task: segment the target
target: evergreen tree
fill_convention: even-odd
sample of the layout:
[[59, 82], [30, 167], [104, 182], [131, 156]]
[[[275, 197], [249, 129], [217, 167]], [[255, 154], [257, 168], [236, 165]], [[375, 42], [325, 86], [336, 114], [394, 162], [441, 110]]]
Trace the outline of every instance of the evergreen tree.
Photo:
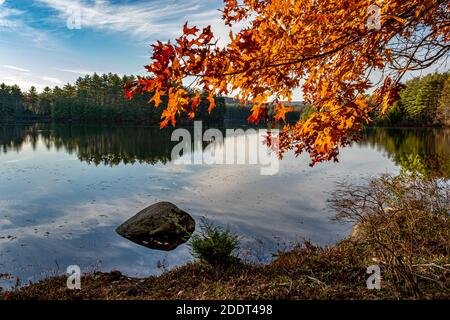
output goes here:
[[450, 73], [447, 73], [447, 75], [442, 86], [442, 89], [438, 104], [438, 106], [436, 118], [437, 120], [440, 124], [450, 126]]
[[51, 113], [51, 108], [53, 103], [53, 99], [52, 90], [47, 86], [39, 96], [39, 102], [38, 106], [39, 111], [38, 113], [43, 116], [49, 116]]
[[414, 78], [406, 83], [404, 88], [400, 93], [400, 100], [393, 105], [385, 116], [379, 116], [377, 119], [379, 123], [397, 124], [398, 123], [418, 125], [445, 125], [450, 123], [450, 92], [450, 72], [444, 73], [436, 73], [421, 77]]
[[35, 114], [38, 114], [39, 112], [38, 104], [39, 100], [39, 98], [37, 90], [34, 86], [32, 86], [25, 96], [26, 106], [25, 104], [25, 109]]

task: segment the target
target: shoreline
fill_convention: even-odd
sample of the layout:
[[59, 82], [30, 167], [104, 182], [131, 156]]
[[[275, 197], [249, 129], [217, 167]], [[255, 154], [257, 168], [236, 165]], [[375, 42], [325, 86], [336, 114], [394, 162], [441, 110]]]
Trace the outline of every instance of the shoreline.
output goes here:
[[[263, 299], [306, 300], [347, 299], [416, 299], [405, 292], [399, 292], [393, 283], [384, 278], [381, 290], [371, 290], [367, 288], [367, 260], [360, 254], [364, 245], [357, 240], [349, 238], [329, 247], [315, 246], [309, 243], [299, 244], [290, 250], [279, 254], [273, 261], [267, 264], [257, 264], [240, 261], [227, 266], [213, 266], [198, 262], [192, 262], [167, 271], [161, 275], [142, 278], [129, 277], [116, 270], [109, 272], [96, 272], [83, 275], [81, 279], [81, 290], [72, 290], [67, 288], [67, 276], [62, 275], [48, 278], [10, 291], [0, 291], [0, 300], [80, 300], [177, 300], [181, 299], [196, 300], [258, 300]], [[450, 300], [450, 293], [448, 289], [433, 286], [427, 288], [423, 293], [422, 299], [435, 299]]]

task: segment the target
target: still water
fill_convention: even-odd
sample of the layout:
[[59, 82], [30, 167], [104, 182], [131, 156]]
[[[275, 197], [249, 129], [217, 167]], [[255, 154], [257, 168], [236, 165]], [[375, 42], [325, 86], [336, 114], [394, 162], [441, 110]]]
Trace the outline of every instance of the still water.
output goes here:
[[152, 127], [136, 126], [117, 126], [113, 127], [33, 124], [29, 125], [0, 125], [0, 275], [0, 286], [8, 287], [20, 279], [21, 284], [64, 272], [69, 265], [78, 264], [84, 272], [117, 270], [131, 276], [144, 276], [156, 274], [192, 260], [188, 246], [184, 244], [170, 252], [151, 250], [130, 242], [114, 232], [116, 227], [145, 207], [159, 201], [170, 201], [191, 214], [198, 223], [203, 216], [216, 225], [227, 227], [241, 237], [241, 256], [256, 262], [268, 262], [278, 250], [282, 250], [299, 241], [308, 240], [321, 245], [331, 244], [347, 236], [351, 226], [331, 222], [333, 214], [327, 207], [327, 200], [339, 181], [360, 182], [369, 177], [384, 173], [397, 173], [414, 158], [418, 158], [427, 172], [446, 178], [450, 177], [450, 130], [373, 128], [364, 132], [363, 140], [341, 151], [339, 163], [321, 163], [310, 169], [308, 156], [296, 157], [290, 153], [281, 161], [278, 175], [262, 176], [258, 165], [177, 165], [171, 159], [171, 131]]

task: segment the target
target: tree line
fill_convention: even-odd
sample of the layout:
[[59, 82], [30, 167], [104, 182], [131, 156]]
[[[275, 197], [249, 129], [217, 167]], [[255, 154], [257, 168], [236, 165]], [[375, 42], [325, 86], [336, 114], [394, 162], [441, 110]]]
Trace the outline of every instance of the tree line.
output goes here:
[[[136, 76], [121, 76], [110, 73], [101, 75], [95, 74], [78, 78], [75, 84], [67, 84], [61, 88], [57, 86], [52, 89], [48, 86], [39, 94], [34, 86], [28, 91], [24, 93], [18, 85], [9, 86], [4, 84], [0, 84], [0, 121], [28, 120], [30, 119], [75, 122], [81, 123], [94, 122], [100, 123], [109, 122], [140, 122], [152, 124], [159, 123], [162, 111], [167, 103], [167, 97], [162, 97], [162, 107], [154, 108], [153, 103], [147, 104], [152, 94], [137, 95], [132, 101], [124, 98], [124, 84], [135, 82]], [[406, 83], [400, 93], [400, 100], [394, 103], [385, 115], [378, 114], [374, 115], [376, 125], [441, 126], [450, 126], [450, 72], [445, 72], [414, 78]], [[208, 122], [213, 122], [241, 120], [245, 122], [251, 113], [249, 109], [245, 109], [233, 100], [226, 103], [226, 99], [231, 98], [215, 97], [217, 106], [210, 115], [208, 111], [208, 102], [203, 101], [198, 109], [196, 118]], [[287, 113], [286, 122], [294, 122], [301, 118], [303, 113], [309, 114], [311, 107], [306, 105], [293, 112]]]
[[394, 103], [385, 115], [376, 115], [376, 123], [380, 125], [401, 125], [424, 126], [450, 126], [450, 71], [443, 73], [436, 73], [420, 77], [413, 78], [405, 83], [404, 87], [400, 92], [400, 99]]
[[[158, 124], [161, 118], [162, 111], [167, 103], [167, 99], [162, 96], [162, 107], [154, 108], [153, 103], [147, 104], [152, 94], [148, 93], [136, 96], [134, 100], [129, 100], [124, 97], [124, 86], [137, 80], [135, 76], [121, 76], [111, 73], [102, 75], [94, 74], [78, 78], [74, 84], [67, 84], [61, 88], [57, 86], [53, 88], [47, 87], [39, 94], [34, 86], [24, 93], [17, 85], [11, 86], [0, 84], [0, 121], [31, 119], [78, 122], [140, 122], [152, 124]], [[223, 121], [225, 112], [225, 103], [222, 97], [215, 97], [217, 107], [209, 114], [208, 110], [209, 102], [202, 102], [198, 108], [196, 117], [207, 122]], [[187, 122], [186, 118], [180, 119]]]

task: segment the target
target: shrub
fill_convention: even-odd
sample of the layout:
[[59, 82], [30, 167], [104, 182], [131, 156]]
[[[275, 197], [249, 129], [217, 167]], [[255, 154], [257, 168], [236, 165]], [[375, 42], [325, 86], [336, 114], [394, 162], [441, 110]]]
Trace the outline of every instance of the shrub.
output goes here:
[[448, 258], [450, 254], [450, 191], [448, 182], [441, 179], [427, 178], [419, 173], [408, 173], [404, 171], [398, 176], [385, 175], [379, 178], [371, 179], [368, 185], [356, 185], [342, 184], [333, 195], [331, 199], [331, 206], [336, 212], [336, 219], [356, 222], [351, 238], [355, 245], [361, 245], [368, 264], [376, 261], [383, 270], [383, 278], [393, 284], [398, 291], [421, 299], [426, 288], [434, 287], [438, 290], [444, 290], [448, 288], [450, 271], [448, 267]]
[[214, 226], [205, 219], [203, 219], [200, 228], [200, 234], [193, 234], [190, 244], [192, 255], [201, 261], [213, 265], [222, 265], [236, 262], [238, 259], [235, 254], [239, 247], [239, 241], [238, 236], [230, 232], [228, 229], [224, 230], [220, 227]]

